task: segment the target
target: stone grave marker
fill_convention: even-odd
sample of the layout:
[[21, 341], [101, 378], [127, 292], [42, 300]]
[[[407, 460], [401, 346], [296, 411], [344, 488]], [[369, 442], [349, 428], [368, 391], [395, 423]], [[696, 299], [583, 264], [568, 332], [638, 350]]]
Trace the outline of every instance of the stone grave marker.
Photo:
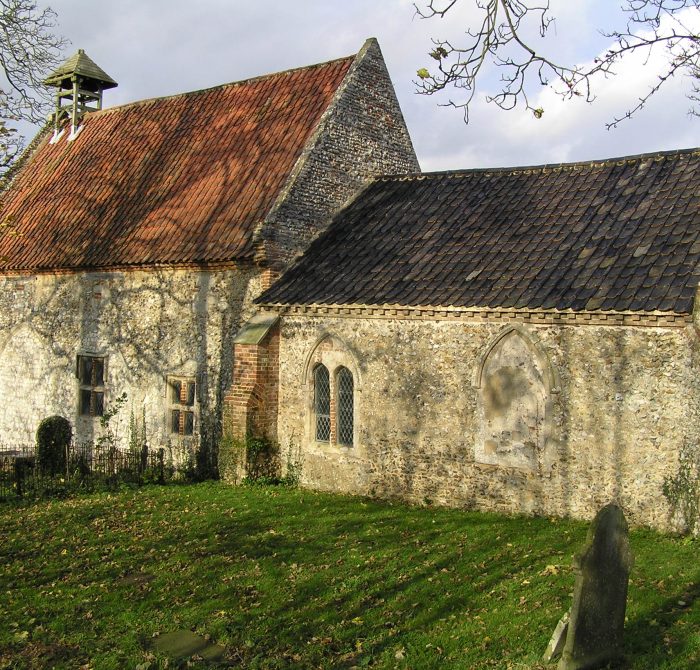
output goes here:
[[566, 640], [569, 622], [570, 613], [566, 612], [557, 624], [543, 656], [543, 661], [548, 664], [556, 661], [561, 658]]
[[621, 508], [612, 503], [603, 507], [596, 516], [589, 531], [586, 545], [576, 560], [576, 577], [573, 600], [563, 653], [557, 670], [595, 670], [622, 659], [623, 634], [629, 574], [633, 561], [628, 538], [628, 527]]
[[153, 647], [156, 652], [166, 655], [177, 661], [187, 659], [193, 656], [200, 657], [207, 661], [214, 662], [222, 660], [226, 651], [224, 647], [210, 642], [189, 630], [180, 630], [160, 635], [153, 640]]

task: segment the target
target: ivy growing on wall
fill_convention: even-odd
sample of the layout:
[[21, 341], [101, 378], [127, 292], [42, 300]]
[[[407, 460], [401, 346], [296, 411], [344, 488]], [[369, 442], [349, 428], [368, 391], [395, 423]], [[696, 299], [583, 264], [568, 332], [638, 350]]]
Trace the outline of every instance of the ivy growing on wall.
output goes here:
[[698, 523], [700, 519], [700, 449], [695, 445], [684, 443], [679, 452], [679, 465], [675, 476], [665, 477], [663, 485], [663, 494], [667, 499], [675, 516], [681, 519], [687, 530], [694, 533], [700, 530]]

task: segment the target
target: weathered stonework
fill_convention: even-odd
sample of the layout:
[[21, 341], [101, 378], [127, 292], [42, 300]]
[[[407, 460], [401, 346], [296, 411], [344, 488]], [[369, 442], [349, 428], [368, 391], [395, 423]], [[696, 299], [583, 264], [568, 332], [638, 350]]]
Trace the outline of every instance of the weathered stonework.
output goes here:
[[217, 270], [173, 269], [129, 270], [109, 272], [19, 275], [0, 278], [0, 391], [6, 400], [0, 419], [0, 441], [7, 446], [32, 445], [38, 423], [45, 417], [58, 413], [72, 421], [76, 441], [90, 441], [99, 435], [99, 419], [79, 416], [76, 359], [78, 355], [104, 356], [106, 362], [105, 403], [107, 407], [123, 392], [127, 392], [128, 405], [114, 420], [121, 446], [127, 445], [130, 410], [138, 420], [145, 414], [147, 439], [152, 446], [161, 446], [181, 440], [193, 440], [171, 434], [168, 419], [167, 377], [172, 376], [197, 380], [195, 439], [207, 431], [218, 431], [222, 397], [232, 378], [234, 336], [241, 323], [253, 313], [252, 300], [260, 293], [261, 273], [249, 266]]
[[[631, 522], [669, 528], [672, 513], [662, 494], [663, 479], [677, 471], [679, 445], [699, 442], [700, 390], [698, 383], [698, 339], [693, 328], [522, 324], [517, 331], [499, 321], [476, 323], [448, 320], [284, 315], [281, 326], [278, 436], [281, 444], [299, 443], [303, 462], [302, 480], [308, 487], [422, 501], [426, 498], [444, 504], [507, 512], [519, 512], [591, 518], [597, 509], [612, 499], [620, 503]], [[310, 428], [313, 392], [308, 369], [320, 340], [339, 342], [338, 351], [352, 359], [362, 380], [355, 393], [356, 442], [352, 448], [317, 442]], [[484, 421], [484, 379], [505, 369], [536, 391], [527, 403], [528, 429], [541, 435], [529, 441], [527, 459], [514, 458], [512, 448], [484, 457], [484, 437], [490, 424]]]
[[[234, 338], [241, 325], [254, 313], [251, 303], [328, 222], [332, 214], [373, 175], [419, 170], [417, 159], [376, 40], [368, 40], [353, 62], [312, 132], [272, 205], [254, 221], [255, 231], [238, 260], [220, 263], [215, 239], [210, 240], [212, 264], [208, 269], [177, 267], [160, 259], [156, 242], [149, 249], [147, 265], [137, 268], [105, 267], [94, 269], [60, 267], [54, 272], [32, 274], [30, 265], [9, 266], [28, 269], [0, 277], [0, 391], [5, 399], [0, 421], [0, 443], [16, 447], [33, 444], [36, 427], [43, 417], [59, 413], [71, 421], [78, 442], [97, 438], [99, 420], [80, 415], [77, 356], [104, 358], [105, 365], [104, 403], [108, 406], [125, 391], [129, 405], [114, 421], [121, 447], [127, 445], [129, 416], [146, 417], [146, 435], [150, 445], [159, 446], [175, 440], [196, 445], [202, 438], [214, 442], [220, 432], [226, 393], [234, 377]], [[249, 428], [274, 438], [276, 427], [276, 362], [274, 337], [261, 348], [240, 346], [237, 377], [253, 380], [248, 388], [236, 388], [228, 395], [242, 434]], [[145, 198], [138, 188], [136, 201], [117, 188], [119, 206], [130, 212], [129, 231], [120, 231], [112, 241], [96, 240], [106, 250], [141, 231], [145, 245], [151, 245], [154, 222], [140, 219], [151, 210], [139, 208]], [[184, 438], [172, 433], [172, 383], [184, 383], [183, 400], [191, 383], [196, 383], [194, 436]], [[169, 195], [178, 189], [182, 175], [168, 174], [162, 187]], [[78, 267], [84, 255], [67, 255]], [[109, 264], [109, 253], [103, 253], [98, 262]], [[263, 183], [255, 186], [261, 192], [270, 187]], [[293, 123], [289, 132], [302, 132]], [[274, 151], [263, 160], [275, 160]], [[184, 222], [173, 219], [174, 229]], [[75, 207], [85, 206], [78, 198]]]
[[371, 177], [383, 174], [402, 174], [420, 169], [380, 48], [376, 40], [369, 39], [358, 54], [346, 78], [320, 122], [313, 138], [299, 161], [260, 232], [264, 252], [270, 264], [277, 269], [285, 266], [293, 257], [306, 249], [311, 239], [326, 227], [334, 213]]
[[552, 396], [559, 392], [546, 356], [532, 340], [532, 335], [520, 328], [507, 328], [498, 334], [495, 340], [487, 348], [477, 368], [474, 386], [477, 390], [477, 421], [478, 429], [475, 448], [475, 458], [477, 462], [495, 465], [520, 467], [537, 470], [540, 462], [544, 463], [552, 458], [555, 445], [552, 427]]

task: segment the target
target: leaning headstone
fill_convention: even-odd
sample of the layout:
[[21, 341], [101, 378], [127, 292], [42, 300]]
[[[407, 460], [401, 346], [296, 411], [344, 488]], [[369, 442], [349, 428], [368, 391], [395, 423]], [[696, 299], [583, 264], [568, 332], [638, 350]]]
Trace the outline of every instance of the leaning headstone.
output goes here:
[[621, 508], [614, 504], [608, 504], [598, 512], [589, 531], [586, 546], [576, 560], [576, 577], [573, 601], [563, 654], [557, 670], [595, 670], [622, 659], [623, 634], [629, 574], [632, 566], [632, 557], [628, 537], [628, 527]]
[[543, 660], [546, 664], [553, 663], [559, 659], [562, 655], [566, 640], [570, 616], [570, 612], [566, 612], [562, 617], [557, 624], [543, 656]]

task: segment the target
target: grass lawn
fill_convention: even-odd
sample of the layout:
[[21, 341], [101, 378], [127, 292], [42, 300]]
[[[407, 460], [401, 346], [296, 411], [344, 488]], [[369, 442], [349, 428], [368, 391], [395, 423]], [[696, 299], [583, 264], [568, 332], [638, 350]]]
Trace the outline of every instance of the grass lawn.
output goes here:
[[[231, 665], [248, 668], [542, 668], [538, 661], [559, 618], [569, 606], [574, 580], [571, 557], [583, 545], [588, 525], [570, 521], [498, 516], [436, 508], [420, 508], [278, 487], [232, 487], [212, 483], [188, 486], [151, 487], [23, 506], [0, 505], [0, 668], [152, 668], [176, 666], [150, 649], [155, 635], [188, 628], [223, 646]], [[635, 558], [627, 609], [626, 646], [631, 669], [700, 668], [700, 543], [639, 530], [630, 535]], [[205, 662], [194, 660], [190, 667], [204, 667]]]

